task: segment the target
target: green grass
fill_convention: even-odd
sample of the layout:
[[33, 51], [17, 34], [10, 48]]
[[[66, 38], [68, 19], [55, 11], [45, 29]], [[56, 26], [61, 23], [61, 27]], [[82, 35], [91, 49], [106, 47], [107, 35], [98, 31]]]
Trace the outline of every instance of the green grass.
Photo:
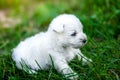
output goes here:
[[[110, 0], [82, 0], [78, 0], [77, 2], [73, 2], [76, 0], [71, 0], [70, 6], [64, 1], [56, 5], [49, 2], [44, 2], [44, 4], [42, 5], [37, 6], [31, 17], [25, 17], [22, 22], [22, 23], [11, 28], [2, 28], [2, 26], [0, 26], [0, 79], [3, 80], [62, 80], [66, 79], [53, 68], [51, 68], [48, 70], [43, 71], [43, 70], [38, 72], [38, 74], [29, 75], [23, 71], [17, 69], [14, 62], [12, 61], [11, 56], [11, 49], [15, 47], [20, 41], [25, 39], [25, 38], [35, 34], [36, 33], [47, 30], [47, 27], [52, 19], [52, 18], [61, 13], [71, 13], [76, 15], [82, 22], [84, 26], [84, 31], [87, 35], [88, 39], [88, 43], [81, 49], [83, 53], [83, 54], [87, 56], [93, 60], [93, 62], [91, 65], [87, 65], [83, 66], [80, 61], [76, 60], [78, 59], [76, 58], [71, 62], [69, 64], [72, 68], [73, 70], [77, 72], [80, 78], [80, 80], [120, 80], [120, 21], [120, 1], [118, 0], [114, 1]], [[33, 26], [28, 25], [32, 19]], [[42, 11], [48, 12], [45, 14], [41, 14], [41, 10]]]

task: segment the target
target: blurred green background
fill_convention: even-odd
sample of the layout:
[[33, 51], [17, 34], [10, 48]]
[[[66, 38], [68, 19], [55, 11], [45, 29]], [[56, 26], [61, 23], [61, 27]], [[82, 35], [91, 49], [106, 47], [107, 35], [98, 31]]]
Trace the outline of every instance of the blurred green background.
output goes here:
[[48, 27], [51, 20], [55, 17], [60, 14], [67, 13], [76, 15], [81, 21], [83, 23], [84, 27], [84, 31], [87, 35], [88, 39], [88, 43], [81, 49], [84, 54], [85, 55], [92, 59], [93, 61], [92, 65], [86, 65], [84, 66], [80, 64], [82, 63], [76, 59], [78, 58], [76, 58], [69, 64], [72, 68], [74, 70], [79, 74], [80, 80], [120, 80], [120, 0], [0, 0], [0, 79], [3, 80], [23, 80], [21, 79], [28, 80], [39, 80], [37, 79], [46, 80], [63, 80], [65, 79], [62, 75], [58, 73], [52, 68], [49, 70], [45, 71], [41, 71], [36, 75], [30, 75], [24, 72], [19, 70], [15, 67], [15, 63], [12, 61], [11, 56], [11, 51], [20, 41], [41, 31], [46, 31]]

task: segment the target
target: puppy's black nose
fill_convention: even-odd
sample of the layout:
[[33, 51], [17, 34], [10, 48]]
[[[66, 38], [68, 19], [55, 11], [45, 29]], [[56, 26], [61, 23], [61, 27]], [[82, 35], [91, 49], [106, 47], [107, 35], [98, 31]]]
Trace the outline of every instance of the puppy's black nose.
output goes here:
[[82, 42], [85, 43], [88, 41], [85, 39], [84, 38]]

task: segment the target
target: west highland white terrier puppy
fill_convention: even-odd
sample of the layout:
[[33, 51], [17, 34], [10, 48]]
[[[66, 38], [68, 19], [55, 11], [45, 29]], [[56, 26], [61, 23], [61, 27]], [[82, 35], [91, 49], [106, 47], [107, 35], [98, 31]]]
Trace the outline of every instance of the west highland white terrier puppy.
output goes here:
[[84, 56], [79, 49], [81, 47], [86, 43], [87, 39], [86, 35], [83, 32], [83, 27], [81, 23], [77, 17], [71, 14], [62, 14], [53, 19], [49, 26], [48, 30], [45, 32], [41, 32], [29, 38], [25, 39], [25, 40], [20, 42], [17, 47], [13, 49], [12, 58], [15, 62], [17, 67], [26, 71], [27, 72], [31, 73], [35, 73], [39, 70], [43, 70], [51, 68], [49, 67], [53, 65], [54, 65], [54, 68], [60, 73], [68, 77], [68, 74], [74, 74], [74, 76], [70, 76], [69, 79], [73, 80], [77, 78], [77, 73], [76, 73], [72, 70], [68, 64], [69, 60], [70, 61], [77, 55], [79, 60], [83, 59], [82, 60], [84, 64], [85, 63], [92, 60]]

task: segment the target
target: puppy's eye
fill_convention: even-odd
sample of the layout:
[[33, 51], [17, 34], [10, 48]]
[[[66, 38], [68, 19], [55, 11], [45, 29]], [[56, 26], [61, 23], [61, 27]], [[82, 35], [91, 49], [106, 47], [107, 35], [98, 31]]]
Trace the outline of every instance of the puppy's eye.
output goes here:
[[77, 32], [75, 30], [75, 32], [70, 35], [72, 36], [76, 36]]

